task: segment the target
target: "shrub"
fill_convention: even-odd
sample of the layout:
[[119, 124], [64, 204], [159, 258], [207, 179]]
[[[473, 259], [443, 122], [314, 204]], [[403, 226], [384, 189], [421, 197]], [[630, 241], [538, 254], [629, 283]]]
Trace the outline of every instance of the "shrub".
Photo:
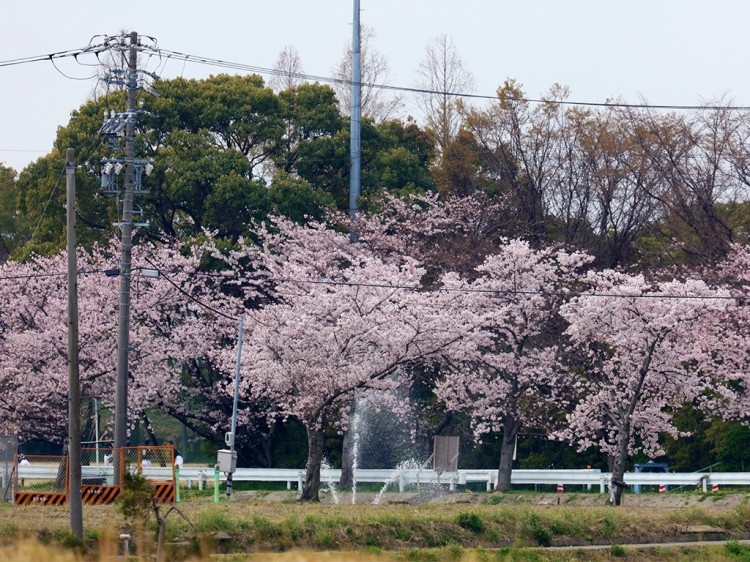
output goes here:
[[481, 534], [484, 530], [484, 523], [478, 514], [474, 513], [459, 513], [456, 517], [456, 521], [459, 526], [476, 534]]

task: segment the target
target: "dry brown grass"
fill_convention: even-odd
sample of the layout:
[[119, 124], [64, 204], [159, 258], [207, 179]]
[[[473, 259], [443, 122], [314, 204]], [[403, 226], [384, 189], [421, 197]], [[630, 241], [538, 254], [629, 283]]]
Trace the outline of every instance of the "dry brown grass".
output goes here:
[[[193, 524], [171, 514], [168, 521], [168, 541], [182, 544], [179, 557], [206, 555], [219, 551], [254, 553], [252, 560], [270, 559], [269, 553], [281, 550], [293, 552], [283, 561], [330, 560], [353, 560], [350, 551], [358, 551], [361, 560], [371, 560], [376, 553], [383, 562], [392, 558], [384, 552], [395, 551], [394, 559], [422, 560], [419, 553], [438, 552], [436, 560], [468, 560], [470, 556], [484, 556], [462, 548], [516, 548], [522, 545], [623, 543], [683, 537], [690, 529], [700, 525], [723, 530], [727, 537], [746, 536], [750, 531], [750, 512], [747, 495], [732, 502], [693, 502], [690, 507], [643, 507], [607, 508], [568, 504], [556, 505], [516, 504], [494, 495], [487, 495], [478, 503], [451, 503], [364, 505], [302, 504], [290, 500], [291, 495], [282, 495], [272, 501], [266, 496], [215, 505], [207, 500], [183, 503], [178, 507]], [[78, 560], [74, 551], [62, 549], [68, 543], [69, 513], [66, 507], [20, 506], [0, 505], [0, 545], [18, 550], [0, 552], [0, 560]], [[119, 545], [116, 538], [128, 525], [114, 506], [84, 506], [84, 523], [89, 549], [95, 559], [116, 556]], [[48, 548], [38, 542], [46, 543], [63, 558], [43, 558], [34, 548]], [[600, 560], [593, 555], [583, 558], [569, 556], [560, 560]], [[632, 552], [622, 560], [647, 560]], [[237, 560], [248, 559], [249, 554], [238, 554]], [[665, 558], [665, 560], [700, 559], [696, 558]], [[149, 542], [154, 531], [148, 530]], [[324, 556], [319, 551], [333, 551]]]

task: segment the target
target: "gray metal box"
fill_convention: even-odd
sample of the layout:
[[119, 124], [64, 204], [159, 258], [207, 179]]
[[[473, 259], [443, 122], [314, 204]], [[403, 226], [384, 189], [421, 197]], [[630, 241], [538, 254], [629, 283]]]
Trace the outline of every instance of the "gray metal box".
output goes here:
[[217, 454], [217, 463], [221, 472], [230, 473], [234, 473], [236, 470], [237, 455], [236, 451], [226, 450], [219, 450]]

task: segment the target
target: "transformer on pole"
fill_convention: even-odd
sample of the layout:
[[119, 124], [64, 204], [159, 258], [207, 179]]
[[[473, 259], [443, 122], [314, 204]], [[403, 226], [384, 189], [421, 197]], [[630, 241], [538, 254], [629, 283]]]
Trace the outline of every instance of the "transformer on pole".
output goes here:
[[[135, 159], [135, 127], [138, 110], [136, 106], [136, 95], [138, 88], [138, 54], [140, 47], [138, 33], [130, 32], [128, 46], [123, 38], [117, 46], [127, 52], [128, 68], [123, 71], [114, 70], [106, 77], [110, 83], [126, 86], [127, 94], [127, 108], [124, 113], [106, 112], [100, 133], [109, 140], [108, 146], [116, 151], [122, 150], [122, 142], [124, 138], [124, 158], [103, 158], [101, 169], [101, 187], [103, 192], [115, 195], [121, 211], [121, 220], [115, 224], [121, 231], [121, 256], [118, 270], [119, 276], [118, 343], [115, 394], [115, 415], [114, 446], [117, 450], [127, 445], [129, 351], [130, 337], [130, 307], [132, 236], [133, 226], [148, 226], [148, 223], [134, 222], [134, 216], [138, 216], [143, 211], [134, 207], [133, 196], [142, 192], [141, 182], [144, 170], [148, 176], [153, 167], [150, 161]], [[116, 176], [124, 170], [124, 187], [120, 190], [116, 184]]]

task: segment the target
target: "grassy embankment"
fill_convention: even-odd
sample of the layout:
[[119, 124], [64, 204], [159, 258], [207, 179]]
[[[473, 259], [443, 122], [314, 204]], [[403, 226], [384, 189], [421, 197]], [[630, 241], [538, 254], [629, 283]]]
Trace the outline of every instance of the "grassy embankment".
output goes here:
[[[237, 501], [215, 505], [204, 500], [179, 504], [185, 519], [173, 513], [168, 518], [167, 534], [172, 559], [204, 556], [217, 552], [238, 553], [231, 560], [268, 560], [270, 552], [293, 551], [282, 560], [328, 560], [321, 551], [336, 551], [341, 556], [335, 560], [353, 560], [352, 550], [363, 560], [614, 560], [750, 560], [750, 549], [737, 543], [718, 544], [707, 549], [687, 548], [655, 549], [642, 552], [628, 548], [625, 544], [669, 540], [732, 539], [750, 534], [750, 508], [747, 497], [729, 509], [709, 504], [679, 508], [617, 508], [568, 506], [502, 505], [503, 495], [489, 494], [476, 503], [369, 505], [298, 504], [290, 493], [288, 501]], [[66, 508], [33, 506], [19, 507], [4, 505], [0, 507], [0, 543], [10, 549], [0, 554], [1, 560], [48, 559], [36, 557], [25, 558], [19, 549], [43, 548], [46, 543], [62, 557], [58, 560], [76, 560], [77, 553], [88, 552], [87, 557], [96, 560], [117, 554], [118, 535], [129, 526], [114, 506], [85, 506], [85, 546], [77, 550], [67, 531], [69, 514]], [[576, 545], [604, 544], [613, 545], [595, 553], [575, 547], [568, 551], [527, 550], [525, 546]], [[153, 530], [148, 528], [141, 543], [152, 543]], [[315, 554], [304, 554], [297, 550], [313, 550]]]

